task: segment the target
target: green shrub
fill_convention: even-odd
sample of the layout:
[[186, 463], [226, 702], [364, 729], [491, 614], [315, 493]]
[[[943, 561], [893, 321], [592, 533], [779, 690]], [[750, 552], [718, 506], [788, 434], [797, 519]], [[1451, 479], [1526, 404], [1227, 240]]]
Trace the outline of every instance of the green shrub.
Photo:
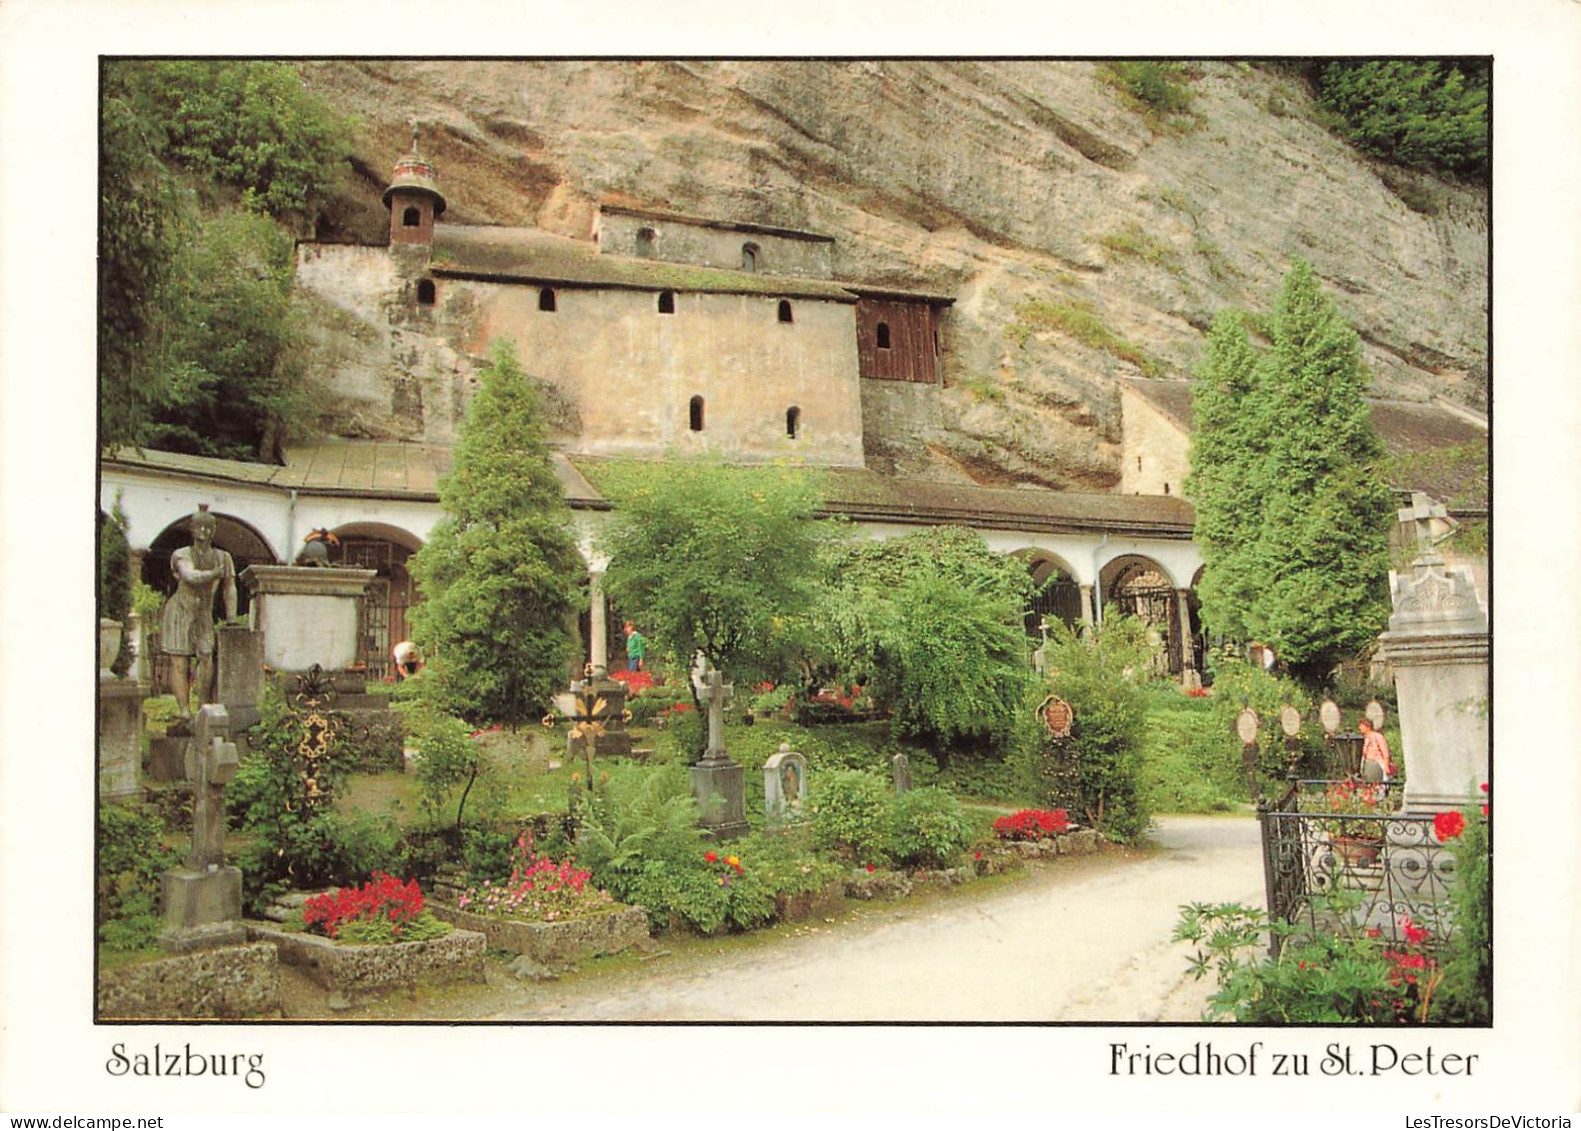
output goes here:
[[1148, 108], [1167, 114], [1182, 114], [1189, 111], [1192, 101], [1191, 91], [1184, 85], [1185, 69], [1180, 63], [1149, 61], [1116, 61], [1104, 64], [1102, 70], [1121, 89]]
[[144, 806], [110, 805], [100, 807], [98, 820], [96, 908], [100, 943], [108, 950], [132, 951], [153, 945], [161, 928], [159, 904], [162, 872], [180, 865], [183, 854], [169, 844], [166, 826], [156, 813]]
[[[1278, 720], [1281, 708], [1288, 703], [1302, 713], [1304, 720], [1296, 772], [1304, 777], [1327, 777], [1329, 769], [1321, 728], [1311, 723], [1312, 705], [1309, 695], [1298, 681], [1269, 673], [1232, 655], [1216, 660], [1213, 690], [1213, 729], [1223, 759], [1233, 758], [1240, 765], [1243, 747], [1235, 732], [1235, 720], [1240, 711], [1249, 707], [1260, 716], [1255, 771], [1257, 788], [1265, 794], [1277, 796], [1285, 790], [1289, 763], [1286, 739]], [[1248, 796], [1244, 771], [1240, 772], [1241, 796]]]
[[1159, 683], [1148, 690], [1147, 719], [1141, 743], [1145, 793], [1149, 808], [1155, 812], [1210, 812], [1228, 810], [1248, 797], [1238, 743], [1228, 737], [1211, 699], [1185, 697], [1174, 684]]
[[1444, 975], [1440, 991], [1441, 1012], [1438, 1019], [1453, 1024], [1484, 1026], [1492, 1022], [1492, 977], [1490, 868], [1491, 852], [1489, 828], [1482, 813], [1470, 807], [1465, 812], [1465, 831], [1450, 843], [1455, 864], [1454, 885], [1450, 891], [1450, 909], [1454, 929], [1444, 950]]
[[1419, 60], [1336, 60], [1323, 67], [1318, 80], [1320, 105], [1340, 115], [1345, 124], [1341, 132], [1363, 151], [1408, 167], [1466, 173], [1485, 169], [1488, 157], [1489, 74], [1486, 64]]
[[820, 891], [829, 883], [845, 874], [845, 866], [818, 854], [813, 846], [810, 829], [805, 824], [792, 826], [770, 833], [756, 832], [730, 845], [750, 871], [772, 894], [791, 896]]
[[955, 863], [973, 841], [977, 830], [953, 794], [936, 787], [924, 787], [891, 797], [889, 805], [889, 851], [895, 862], [902, 866], [920, 868], [946, 868]]
[[[1051, 629], [1047, 659], [1053, 692], [1070, 704], [1075, 717], [1066, 743], [1079, 772], [1079, 802], [1075, 809], [1083, 821], [1116, 841], [1134, 840], [1148, 830], [1151, 816], [1143, 789], [1142, 738], [1145, 722], [1145, 694], [1142, 685], [1150, 652], [1142, 625], [1110, 608], [1104, 616], [1102, 628], [1089, 639], [1078, 639], [1068, 627], [1056, 622]], [[1052, 807], [1062, 802], [1060, 797], [1043, 796], [1036, 799]]]
[[449, 820], [453, 805], [455, 827], [462, 828], [466, 800], [472, 797], [471, 789], [480, 773], [487, 771], [487, 761], [479, 756], [471, 725], [439, 708], [430, 694], [396, 703], [407, 730], [407, 740], [416, 752], [416, 777], [419, 788], [419, 802], [426, 819], [435, 824]]
[[888, 836], [887, 805], [888, 790], [886, 781], [877, 775], [860, 771], [841, 770], [820, 775], [810, 783], [814, 841], [818, 846], [835, 851], [849, 859], [864, 863], [879, 863], [885, 860]]

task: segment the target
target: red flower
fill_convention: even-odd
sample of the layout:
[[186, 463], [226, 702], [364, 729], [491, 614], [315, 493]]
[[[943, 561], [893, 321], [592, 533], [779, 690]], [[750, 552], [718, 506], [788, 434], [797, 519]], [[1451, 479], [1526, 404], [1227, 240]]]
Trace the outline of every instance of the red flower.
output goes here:
[[712, 851], [705, 852], [704, 858], [707, 863], [715, 863], [719, 860], [718, 854]]
[[[1430, 932], [1426, 929], [1417, 925], [1407, 916], [1400, 922], [1407, 942], [1411, 944], [1419, 944], [1425, 942], [1430, 936]], [[1401, 956], [1402, 963], [1408, 965], [1418, 965], [1421, 963], [1405, 961], [1405, 956]]]
[[1446, 841], [1459, 836], [1464, 831], [1465, 821], [1464, 815], [1457, 811], [1438, 812], [1434, 819], [1434, 833], [1440, 841]]
[[865, 868], [868, 873], [872, 873], [876, 871], [876, 866], [870, 863], [865, 865]]

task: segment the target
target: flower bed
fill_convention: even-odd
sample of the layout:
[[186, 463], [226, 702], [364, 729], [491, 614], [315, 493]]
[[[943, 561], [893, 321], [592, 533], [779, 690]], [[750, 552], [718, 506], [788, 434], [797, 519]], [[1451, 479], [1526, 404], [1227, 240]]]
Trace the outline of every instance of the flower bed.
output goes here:
[[376, 873], [369, 882], [357, 888], [344, 888], [307, 898], [303, 904], [300, 931], [258, 923], [248, 923], [248, 938], [274, 943], [282, 963], [302, 967], [330, 993], [330, 1008], [346, 1008], [366, 998], [400, 987], [412, 992], [418, 982], [483, 981], [484, 935], [474, 932], [454, 929], [428, 912], [416, 881], [401, 882], [384, 873]]
[[1036, 841], [1052, 835], [1063, 834], [1072, 827], [1065, 809], [1043, 810], [1023, 809], [1013, 814], [996, 819], [993, 823], [993, 832], [1002, 839], [1012, 841]]
[[484, 882], [470, 887], [456, 897], [455, 907], [442, 907], [440, 915], [461, 927], [484, 934], [491, 946], [521, 954], [544, 966], [572, 965], [584, 957], [615, 953], [649, 937], [646, 910], [616, 903], [607, 891], [589, 885], [591, 873], [569, 862], [536, 856], [529, 833], [518, 836], [512, 852], [512, 872], [505, 883]]

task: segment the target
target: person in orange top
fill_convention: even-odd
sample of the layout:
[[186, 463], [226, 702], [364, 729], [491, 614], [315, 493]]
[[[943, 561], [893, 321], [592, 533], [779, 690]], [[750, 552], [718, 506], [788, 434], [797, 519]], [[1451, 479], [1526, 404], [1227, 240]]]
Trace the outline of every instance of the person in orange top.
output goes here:
[[1382, 733], [1376, 730], [1370, 720], [1364, 717], [1357, 724], [1363, 736], [1363, 745], [1361, 761], [1361, 776], [1365, 782], [1381, 782], [1388, 781], [1394, 773], [1388, 744]]

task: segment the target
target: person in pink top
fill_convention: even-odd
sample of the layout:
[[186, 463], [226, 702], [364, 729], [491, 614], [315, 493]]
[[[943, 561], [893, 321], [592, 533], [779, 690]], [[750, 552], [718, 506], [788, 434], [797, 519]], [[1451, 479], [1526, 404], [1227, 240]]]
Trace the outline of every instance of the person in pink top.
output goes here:
[[1394, 773], [1388, 744], [1382, 733], [1375, 729], [1371, 721], [1364, 717], [1358, 721], [1358, 726], [1363, 736], [1363, 745], [1361, 761], [1361, 776], [1365, 782], [1381, 782], [1388, 781]]

